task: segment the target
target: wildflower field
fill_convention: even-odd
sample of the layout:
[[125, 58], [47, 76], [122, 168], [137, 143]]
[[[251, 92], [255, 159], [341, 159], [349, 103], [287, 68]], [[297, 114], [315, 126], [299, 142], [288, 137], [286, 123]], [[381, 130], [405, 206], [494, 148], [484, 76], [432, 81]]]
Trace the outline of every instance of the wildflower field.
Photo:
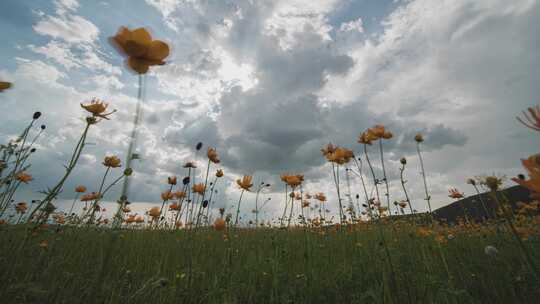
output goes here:
[[[410, 161], [404, 157], [393, 163], [387, 160], [385, 145], [397, 135], [381, 122], [358, 132], [358, 138], [350, 138], [350, 148], [330, 143], [319, 148], [332, 184], [332, 192], [305, 190], [310, 181], [302, 172], [281, 172], [278, 185], [258, 181], [249, 168], [228, 187], [236, 189], [235, 202], [222, 208], [217, 189], [227, 173], [215, 142], [193, 142], [194, 157], [176, 165], [176, 173], [160, 181], [162, 190], [142, 213], [131, 196], [140, 156], [137, 152], [147, 75], [151, 68], [165, 64], [170, 52], [168, 43], [153, 38], [147, 29], [122, 27], [109, 41], [125, 60], [126, 68], [137, 76], [137, 100], [124, 160], [118, 155], [99, 155], [95, 170], [103, 175], [91, 185], [79, 185], [69, 190], [66, 185], [73, 178], [96, 128], [117, 118], [114, 103], [95, 98], [80, 102], [79, 139], [72, 143], [71, 153], [65, 161], [62, 173], [51, 185], [30, 197], [21, 194], [34, 180], [32, 164], [47, 126], [40, 122], [47, 113], [35, 112], [24, 129], [0, 148], [0, 303], [11, 303], [538, 303], [540, 295], [540, 153], [521, 160], [524, 173], [509, 179], [512, 184], [527, 192], [529, 201], [515, 201], [503, 185], [504, 177], [497, 175], [463, 177], [475, 197], [474, 204], [480, 214], [472, 214], [463, 189], [449, 188], [448, 195], [461, 210], [455, 219], [437, 213], [426, 173], [424, 145], [431, 139], [420, 132], [404, 140], [412, 145], [420, 174], [409, 173]], [[540, 136], [540, 107], [535, 106], [508, 120], [522, 125], [532, 136]], [[412, 204], [407, 176], [421, 183], [423, 199]], [[279, 206], [279, 214], [262, 216], [262, 211], [269, 203]], [[4, 81], [0, 85], [0, 94], [17, 89], [17, 85]], [[391, 177], [387, 169], [398, 164], [399, 176]], [[105, 203], [114, 203], [113, 213], [106, 211]], [[243, 211], [247, 203], [253, 211], [247, 215]], [[269, 193], [278, 193], [280, 197], [268, 198]], [[392, 181], [400, 191], [391, 190]], [[67, 196], [70, 204], [60, 204]]]

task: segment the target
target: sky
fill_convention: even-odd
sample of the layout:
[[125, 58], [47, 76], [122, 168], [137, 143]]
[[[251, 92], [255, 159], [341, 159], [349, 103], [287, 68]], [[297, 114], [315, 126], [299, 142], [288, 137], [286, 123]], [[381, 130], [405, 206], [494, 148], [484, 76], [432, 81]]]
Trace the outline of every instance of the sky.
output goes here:
[[[95, 191], [105, 170], [101, 163], [105, 155], [125, 156], [137, 98], [137, 77], [125, 69], [123, 59], [107, 41], [121, 26], [150, 28], [154, 38], [165, 41], [172, 47], [166, 65], [152, 68], [146, 77], [146, 95], [137, 148], [142, 160], [136, 161], [129, 195], [135, 210], [161, 204], [160, 193], [167, 188], [166, 180], [169, 175], [185, 176], [184, 162], [196, 160], [201, 168], [205, 166], [204, 154], [195, 155], [196, 142], [216, 148], [222, 161], [218, 167], [225, 171], [225, 177], [218, 182], [215, 207], [233, 208], [240, 194], [234, 181], [243, 174], [254, 175], [255, 184], [266, 182], [273, 186], [262, 196], [273, 200], [264, 209], [264, 218], [278, 216], [285, 200], [279, 173], [301, 173], [305, 175], [304, 191], [326, 193], [329, 198], [328, 209], [336, 211], [336, 196], [330, 167], [319, 151], [328, 141], [351, 149], [360, 154], [362, 148], [357, 142], [358, 134], [374, 124], [383, 124], [396, 135], [384, 144], [392, 201], [404, 199], [399, 180], [399, 159], [406, 156], [408, 163], [405, 176], [415, 210], [427, 209], [413, 137], [418, 131], [425, 135], [424, 154], [428, 183], [435, 208], [449, 204], [448, 189], [455, 186], [467, 194], [474, 193], [464, 182], [469, 177], [486, 174], [513, 176], [523, 171], [519, 160], [539, 151], [540, 139], [514, 119], [523, 109], [538, 104], [538, 81], [540, 77], [540, 1], [531, 0], [274, 0], [270, 1], [124, 0], [106, 1], [62, 0], [0, 0], [0, 57], [0, 80], [13, 82], [14, 87], [0, 94], [0, 142], [4, 143], [21, 132], [35, 111], [42, 111], [47, 130], [39, 141], [29, 170], [36, 180], [19, 190], [15, 200], [40, 199], [39, 191], [56, 184], [84, 127], [84, 114], [79, 104], [95, 97], [107, 101], [117, 112], [90, 130], [89, 144], [59, 199], [60, 206], [74, 197], [73, 188], [80, 183]], [[255, 195], [249, 192], [244, 198], [242, 210], [245, 219], [250, 218]], [[351, 177], [351, 194], [362, 194], [358, 178]], [[377, 175], [381, 176], [376, 147], [370, 149]], [[104, 199], [114, 202], [119, 196], [117, 189]]]

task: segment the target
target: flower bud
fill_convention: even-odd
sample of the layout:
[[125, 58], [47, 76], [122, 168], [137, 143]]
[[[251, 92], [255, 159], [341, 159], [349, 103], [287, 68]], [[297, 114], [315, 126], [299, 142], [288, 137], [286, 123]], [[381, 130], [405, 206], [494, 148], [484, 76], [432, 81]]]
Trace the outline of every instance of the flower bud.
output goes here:
[[126, 168], [124, 171], [124, 175], [127, 176], [131, 176], [133, 172], [133, 169], [131, 168]]
[[38, 111], [36, 111], [35, 113], [34, 111], [33, 118], [35, 120], [36, 120], [40, 117], [42, 113]]

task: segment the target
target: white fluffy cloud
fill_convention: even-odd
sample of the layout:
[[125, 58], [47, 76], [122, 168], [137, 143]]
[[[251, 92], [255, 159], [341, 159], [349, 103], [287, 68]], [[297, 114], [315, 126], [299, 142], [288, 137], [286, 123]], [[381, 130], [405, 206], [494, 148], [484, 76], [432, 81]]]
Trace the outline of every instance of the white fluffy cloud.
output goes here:
[[[537, 57], [540, 7], [536, 1], [470, 0], [404, 0], [397, 9], [383, 19], [381, 32], [366, 33], [362, 23], [363, 15], [332, 23], [329, 15], [344, 7], [344, 1], [252, 1], [215, 2], [147, 0], [148, 4], [159, 10], [164, 22], [175, 33], [165, 39], [173, 44], [173, 52], [166, 66], [156, 68], [148, 75], [150, 90], [145, 108], [138, 148], [144, 160], [136, 164], [134, 200], [150, 202], [159, 195], [162, 180], [169, 174], [182, 174], [178, 165], [193, 158], [193, 145], [199, 141], [218, 148], [228, 179], [222, 186], [229, 186], [235, 176], [251, 172], [275, 185], [272, 204], [268, 210], [272, 216], [280, 209], [281, 191], [277, 174], [288, 171], [306, 173], [308, 191], [325, 191], [332, 202], [336, 202], [329, 170], [318, 150], [330, 141], [361, 151], [355, 137], [364, 129], [376, 123], [385, 123], [397, 136], [385, 145], [393, 199], [402, 199], [396, 178], [399, 157], [405, 156], [410, 160], [406, 174], [415, 208], [425, 209], [412, 137], [418, 130], [426, 134], [425, 157], [435, 207], [447, 203], [446, 192], [449, 186], [465, 187], [463, 180], [472, 175], [497, 172], [513, 175], [520, 171], [519, 158], [535, 152], [540, 142], [512, 119], [521, 109], [536, 103], [536, 82], [540, 77], [540, 61]], [[64, 121], [63, 115], [76, 113], [77, 104], [90, 89], [74, 89], [64, 82], [73, 70], [88, 72], [85, 82], [93, 91], [110, 97], [120, 112], [94, 131], [96, 146], [89, 150], [77, 181], [91, 184], [96, 175], [95, 166], [105, 154], [124, 154], [135, 100], [117, 91], [129, 85], [119, 81], [120, 68], [107, 63], [95, 45], [100, 31], [96, 25], [76, 14], [77, 1], [58, 1], [56, 16], [42, 16], [34, 28], [37, 33], [52, 38], [49, 43], [29, 48], [55, 63], [19, 59], [15, 80], [31, 82], [52, 98], [70, 100], [70, 107], [57, 109], [57, 102], [50, 105], [53, 117], [64, 122], [50, 131], [63, 130], [51, 142], [64, 143], [74, 136], [66, 126], [77, 126], [77, 120]], [[69, 150], [69, 144], [57, 145], [57, 153], [50, 151], [42, 158], [62, 159]], [[227, 204], [239, 193], [230, 189], [220, 197], [220, 206]], [[359, 192], [358, 179], [352, 179], [353, 194]], [[11, 97], [24, 98], [13, 90]], [[78, 48], [72, 46], [80, 41], [85, 46]], [[248, 204], [243, 212], [252, 210]]]

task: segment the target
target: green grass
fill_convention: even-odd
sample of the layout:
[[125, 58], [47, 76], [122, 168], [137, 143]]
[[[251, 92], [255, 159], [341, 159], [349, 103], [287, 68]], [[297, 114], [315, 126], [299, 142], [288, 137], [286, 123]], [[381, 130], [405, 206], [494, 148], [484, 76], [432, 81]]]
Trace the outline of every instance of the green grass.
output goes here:
[[[115, 233], [110, 230], [59, 228], [52, 227], [24, 240], [26, 234], [22, 228], [3, 226], [0, 230], [1, 303], [315, 303], [533, 303], [540, 298], [539, 285], [510, 235], [459, 233], [446, 244], [439, 245], [430, 237], [420, 237], [408, 227], [385, 228], [385, 238], [394, 268], [392, 272], [385, 257], [385, 249], [376, 227], [364, 227], [353, 232], [331, 228], [323, 233], [298, 229], [293, 231], [270, 229], [230, 231], [227, 241], [223, 232], [204, 230], [194, 232], [176, 231], [123, 230]], [[540, 241], [532, 236], [526, 243], [537, 261], [540, 256]], [[500, 252], [493, 257], [484, 254], [485, 245], [494, 245]], [[47, 249], [39, 248], [38, 243], [45, 239], [49, 241]], [[442, 255], [446, 259], [451, 279], [444, 266]], [[394, 272], [396, 287], [391, 283]]]

